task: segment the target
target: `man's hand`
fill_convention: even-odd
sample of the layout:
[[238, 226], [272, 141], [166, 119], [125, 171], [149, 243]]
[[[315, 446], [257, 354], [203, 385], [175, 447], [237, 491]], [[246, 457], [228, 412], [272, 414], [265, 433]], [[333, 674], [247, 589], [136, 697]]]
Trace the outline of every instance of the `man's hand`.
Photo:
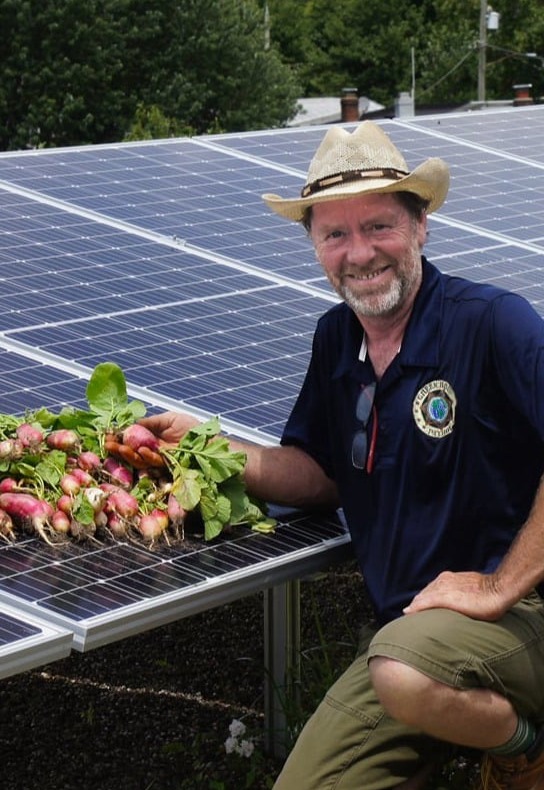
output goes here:
[[448, 608], [479, 620], [492, 621], [499, 619], [508, 608], [508, 604], [500, 594], [493, 574], [484, 574], [473, 572], [443, 572], [415, 596], [409, 606], [404, 609], [404, 614], [409, 614], [432, 608]]
[[193, 416], [188, 414], [169, 411], [143, 418], [138, 423], [151, 431], [162, 443], [176, 445], [183, 436], [192, 428], [199, 423], [199, 420]]
[[[144, 418], [138, 421], [135, 432], [136, 439], [129, 445], [124, 441], [122, 432], [118, 435], [107, 435], [105, 443], [105, 448], [109, 455], [120, 459], [137, 469], [160, 468], [166, 465], [164, 459], [158, 450], [157, 442], [154, 441], [154, 447], [146, 446], [145, 441], [137, 444], [138, 424], [146, 429], [159, 440], [160, 444], [169, 445], [176, 445], [184, 434], [192, 427], [198, 423], [197, 419], [189, 415], [175, 412], [166, 412], [158, 415]], [[147, 444], [153, 444], [148, 440]]]

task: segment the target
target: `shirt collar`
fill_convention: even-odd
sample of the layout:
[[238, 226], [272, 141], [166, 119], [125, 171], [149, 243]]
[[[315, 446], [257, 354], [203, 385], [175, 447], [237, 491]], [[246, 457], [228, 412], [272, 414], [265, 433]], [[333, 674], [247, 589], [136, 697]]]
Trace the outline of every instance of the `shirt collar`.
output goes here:
[[[400, 363], [404, 365], [434, 367], [438, 365], [440, 330], [440, 321], [442, 313], [444, 295], [442, 275], [435, 266], [422, 257], [422, 281], [399, 351], [401, 355]], [[350, 373], [358, 363], [364, 362], [367, 357], [367, 345], [363, 330], [353, 311], [346, 307], [349, 312], [349, 331], [346, 336], [346, 342], [340, 353], [334, 376], [338, 377]]]

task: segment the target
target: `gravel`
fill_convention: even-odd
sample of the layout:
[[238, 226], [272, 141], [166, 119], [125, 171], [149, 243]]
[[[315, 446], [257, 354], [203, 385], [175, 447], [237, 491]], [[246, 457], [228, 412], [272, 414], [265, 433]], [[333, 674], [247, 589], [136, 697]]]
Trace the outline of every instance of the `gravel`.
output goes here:
[[[2, 681], [0, 712], [0, 790], [207, 790], [239, 790], [244, 787], [267, 788], [281, 767], [281, 761], [265, 755], [260, 740], [252, 759], [226, 753], [224, 746], [232, 719], [242, 719], [251, 735], [263, 735], [263, 594], [259, 594], [83, 654], [72, 653], [70, 657]], [[320, 674], [324, 668], [321, 628], [334, 654], [336, 671], [352, 656], [358, 627], [368, 614], [363, 586], [353, 563], [346, 563], [301, 583], [303, 668], [303, 687], [307, 683], [309, 711], [330, 679]]]

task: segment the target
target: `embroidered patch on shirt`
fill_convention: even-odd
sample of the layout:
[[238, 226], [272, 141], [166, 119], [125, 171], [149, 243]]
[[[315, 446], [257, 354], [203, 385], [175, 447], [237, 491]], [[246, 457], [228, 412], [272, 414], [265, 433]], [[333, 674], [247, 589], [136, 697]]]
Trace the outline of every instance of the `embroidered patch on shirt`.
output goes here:
[[448, 435], [452, 432], [455, 421], [456, 396], [452, 386], [444, 380], [434, 380], [423, 386], [419, 391], [413, 401], [413, 414], [417, 427], [427, 435], [437, 439]]

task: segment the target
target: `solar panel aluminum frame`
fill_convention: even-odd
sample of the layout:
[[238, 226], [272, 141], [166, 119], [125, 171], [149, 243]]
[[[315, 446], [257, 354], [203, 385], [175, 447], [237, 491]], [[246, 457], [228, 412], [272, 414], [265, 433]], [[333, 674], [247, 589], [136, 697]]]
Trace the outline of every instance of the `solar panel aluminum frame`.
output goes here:
[[24, 672], [66, 657], [71, 653], [73, 636], [70, 630], [52, 624], [29, 613], [22, 613], [19, 608], [15, 609], [5, 603], [0, 603], [0, 624], [3, 616], [8, 617], [24, 626], [31, 626], [35, 632], [4, 644], [0, 645], [0, 680]]

